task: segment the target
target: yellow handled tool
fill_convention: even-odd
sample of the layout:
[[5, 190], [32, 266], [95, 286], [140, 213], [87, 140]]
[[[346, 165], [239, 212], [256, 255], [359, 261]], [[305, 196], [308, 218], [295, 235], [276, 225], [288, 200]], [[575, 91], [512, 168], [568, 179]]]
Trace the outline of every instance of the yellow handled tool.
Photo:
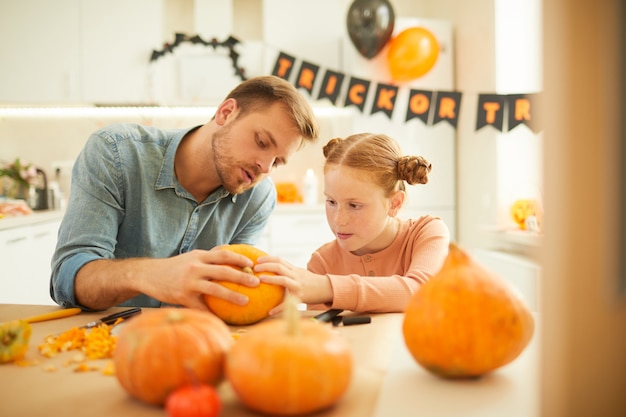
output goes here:
[[61, 318], [72, 316], [80, 313], [82, 309], [78, 308], [68, 308], [66, 309], [61, 309], [47, 313], [42, 314], [23, 319], [21, 319], [29, 323], [33, 323]]

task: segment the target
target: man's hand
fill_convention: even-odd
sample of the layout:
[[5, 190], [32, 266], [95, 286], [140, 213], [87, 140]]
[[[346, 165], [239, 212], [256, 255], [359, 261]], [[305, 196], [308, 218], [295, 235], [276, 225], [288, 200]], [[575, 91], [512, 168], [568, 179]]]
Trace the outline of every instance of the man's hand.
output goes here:
[[79, 304], [89, 308], [102, 309], [111, 307], [142, 293], [163, 302], [203, 310], [208, 310], [202, 295], [212, 295], [240, 305], [245, 305], [248, 301], [247, 297], [219, 285], [216, 281], [228, 281], [252, 287], [259, 285], [259, 278], [228, 265], [242, 268], [246, 266], [252, 267], [253, 262], [245, 256], [216, 248], [210, 251], [196, 250], [169, 258], [163, 259], [98, 260], [86, 264], [77, 274], [75, 286], [76, 298]]

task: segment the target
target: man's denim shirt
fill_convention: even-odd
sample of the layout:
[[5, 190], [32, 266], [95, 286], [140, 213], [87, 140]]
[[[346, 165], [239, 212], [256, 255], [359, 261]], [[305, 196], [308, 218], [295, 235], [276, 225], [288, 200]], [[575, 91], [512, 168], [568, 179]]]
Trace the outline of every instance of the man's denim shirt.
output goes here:
[[[92, 260], [137, 257], [166, 258], [196, 249], [209, 249], [221, 244], [240, 243], [256, 244], [276, 203], [276, 193], [273, 183], [269, 177], [251, 189], [235, 196], [220, 187], [199, 204], [188, 191], [181, 186], [174, 174], [174, 158], [178, 144], [191, 129], [166, 130], [131, 124], [117, 124], [102, 129], [91, 135], [74, 164], [69, 202], [59, 231], [58, 242], [52, 261], [50, 288], [52, 298], [63, 307], [77, 306], [74, 291], [75, 276], [81, 267]], [[140, 295], [120, 305], [131, 306], [158, 307], [162, 303], [145, 295]]]

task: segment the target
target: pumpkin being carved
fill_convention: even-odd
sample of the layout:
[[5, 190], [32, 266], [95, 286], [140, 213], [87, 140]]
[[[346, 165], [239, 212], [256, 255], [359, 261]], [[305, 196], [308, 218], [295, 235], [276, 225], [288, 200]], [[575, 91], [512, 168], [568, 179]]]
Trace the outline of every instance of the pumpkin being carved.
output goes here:
[[241, 335], [228, 353], [226, 363], [226, 376], [238, 398], [249, 408], [255, 411], [270, 415], [292, 416], [312, 413], [329, 407], [338, 402], [349, 386], [352, 376], [352, 355], [347, 339], [327, 325], [299, 317], [293, 297], [288, 296], [285, 313], [285, 319], [274, 319], [262, 322]]
[[[269, 311], [283, 301], [285, 288], [277, 285], [260, 282], [258, 286], [254, 287], [250, 287], [240, 284], [224, 281], [214, 281], [230, 289], [248, 296], [249, 302], [245, 305], [238, 305], [218, 297], [207, 295], [204, 296], [206, 304], [212, 312], [223, 320], [228, 324], [237, 326], [253, 324], [269, 316]], [[268, 254], [253, 246], [245, 244], [224, 245], [221, 250], [228, 250], [245, 256], [251, 260], [256, 264], [258, 258]], [[254, 274], [251, 268], [244, 268], [243, 271], [249, 273]], [[270, 275], [269, 271], [262, 274]]]
[[507, 283], [477, 263], [466, 252], [451, 242], [448, 255], [441, 270], [417, 291], [411, 299], [405, 311], [403, 334], [406, 346], [416, 361], [426, 369], [442, 377], [451, 378], [461, 378], [478, 377], [509, 363], [519, 356], [529, 343], [534, 331], [533, 316], [525, 303]]
[[149, 404], [163, 405], [169, 393], [182, 386], [194, 383], [202, 383], [216, 385], [223, 380], [226, 353], [234, 341], [227, 325], [217, 317], [209, 312], [182, 308], [164, 308], [145, 311], [140, 315], [125, 323], [118, 336], [113, 358], [116, 370], [115, 374], [122, 387], [134, 397]]

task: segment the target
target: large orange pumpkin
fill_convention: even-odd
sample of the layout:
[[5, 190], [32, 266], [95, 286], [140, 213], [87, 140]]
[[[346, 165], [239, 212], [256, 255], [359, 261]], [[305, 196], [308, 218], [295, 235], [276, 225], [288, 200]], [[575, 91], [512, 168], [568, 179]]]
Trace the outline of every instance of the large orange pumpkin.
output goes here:
[[[245, 305], [238, 305], [218, 297], [210, 296], [205, 296], [205, 301], [211, 311], [227, 323], [231, 325], [247, 325], [255, 323], [269, 316], [269, 311], [278, 305], [283, 301], [285, 289], [281, 286], [261, 282], [257, 287], [250, 287], [232, 282], [222, 281], [215, 281], [225, 287], [248, 296], [249, 302]], [[227, 250], [244, 255], [256, 264], [258, 258], [267, 255], [267, 253], [253, 246], [245, 244], [224, 245], [221, 250]], [[242, 268], [243, 271], [256, 275], [251, 268]], [[263, 274], [269, 275], [270, 273], [264, 272]]]
[[353, 361], [350, 348], [345, 338], [328, 325], [299, 317], [294, 302], [288, 302], [285, 313], [286, 319], [272, 319], [259, 324], [240, 336], [227, 355], [226, 368], [226, 376], [238, 398], [249, 408], [255, 411], [271, 415], [293, 416], [311, 413], [330, 407], [340, 399], [347, 389], [351, 381]]
[[451, 242], [448, 255], [441, 270], [417, 291], [411, 299], [405, 311], [403, 334], [406, 346], [418, 363], [428, 370], [442, 377], [455, 378], [477, 377], [504, 366], [518, 357], [528, 344], [534, 332], [534, 321], [531, 312], [515, 290], [499, 277], [476, 262], [464, 251]]
[[118, 381], [125, 390], [134, 397], [149, 404], [163, 405], [169, 393], [181, 386], [194, 383], [204, 383], [216, 385], [223, 380], [226, 352], [234, 341], [227, 325], [213, 314], [205, 311], [169, 307], [146, 311], [125, 323], [119, 334], [113, 357]]

